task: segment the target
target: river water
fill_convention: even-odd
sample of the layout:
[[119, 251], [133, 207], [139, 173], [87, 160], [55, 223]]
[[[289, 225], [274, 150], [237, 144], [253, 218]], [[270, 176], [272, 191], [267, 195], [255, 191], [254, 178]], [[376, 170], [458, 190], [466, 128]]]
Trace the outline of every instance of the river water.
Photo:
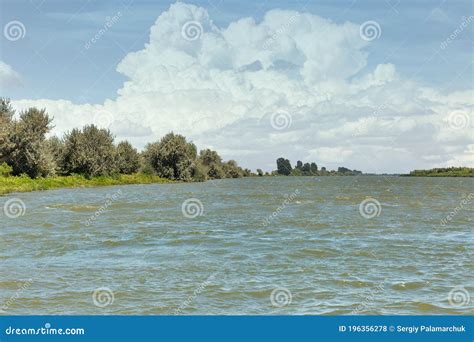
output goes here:
[[351, 177], [271, 177], [219, 180], [202, 183], [139, 185], [60, 190], [12, 194], [1, 197], [0, 247], [0, 314], [244, 314], [473, 314], [474, 279], [473, 248], [474, 179], [464, 178], [414, 178], [371, 176]]

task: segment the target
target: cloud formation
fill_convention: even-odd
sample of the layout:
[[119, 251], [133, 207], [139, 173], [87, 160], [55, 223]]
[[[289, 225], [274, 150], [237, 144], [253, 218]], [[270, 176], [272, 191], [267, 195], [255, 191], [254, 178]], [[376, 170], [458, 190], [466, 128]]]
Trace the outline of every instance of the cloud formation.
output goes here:
[[[395, 65], [385, 62], [367, 71], [367, 45], [378, 42], [361, 39], [358, 23], [337, 24], [314, 14], [275, 9], [267, 12], [260, 23], [251, 18], [243, 18], [224, 27], [216, 27], [206, 9], [178, 2], [161, 14], [151, 28], [149, 41], [142, 50], [128, 53], [117, 67], [117, 71], [128, 78], [114, 99], [99, 105], [78, 105], [66, 100], [20, 100], [13, 103], [17, 109], [33, 106], [45, 107], [55, 117], [56, 133], [60, 134], [74, 127], [90, 123], [109, 127], [120, 139], [126, 138], [139, 148], [171, 131], [189, 136], [200, 148], [210, 147], [218, 150], [226, 159], [233, 158], [245, 167], [273, 169], [277, 157], [284, 156], [293, 160], [316, 161], [319, 165], [334, 168], [342, 165], [371, 172], [405, 172], [414, 168], [454, 165], [474, 166], [473, 147], [473, 90], [443, 94], [397, 73]], [[275, 122], [276, 116], [287, 120]], [[2, 63], [0, 70], [3, 79]]]
[[1, 61], [0, 62], [0, 89], [11, 87], [18, 86], [22, 84], [20, 75], [9, 65]]

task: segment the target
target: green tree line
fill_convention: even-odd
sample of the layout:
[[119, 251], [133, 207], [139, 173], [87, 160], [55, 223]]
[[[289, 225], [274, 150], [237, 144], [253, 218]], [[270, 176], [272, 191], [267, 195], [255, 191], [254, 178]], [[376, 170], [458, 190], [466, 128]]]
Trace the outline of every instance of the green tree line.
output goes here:
[[171, 132], [158, 141], [148, 144], [140, 154], [127, 140], [115, 144], [113, 133], [108, 130], [91, 125], [73, 129], [60, 138], [55, 136], [47, 137], [53, 127], [52, 119], [44, 109], [30, 108], [21, 112], [17, 119], [9, 99], [0, 98], [0, 173], [4, 176], [8, 174], [16, 176], [25, 174], [32, 178], [57, 176], [80, 175], [89, 178], [93, 177], [140, 173], [156, 175], [168, 179], [182, 181], [201, 181], [212, 179], [245, 177], [252, 175], [250, 170], [241, 168], [234, 160], [223, 161], [217, 152], [209, 149], [202, 150], [198, 153], [196, 146], [181, 135]]

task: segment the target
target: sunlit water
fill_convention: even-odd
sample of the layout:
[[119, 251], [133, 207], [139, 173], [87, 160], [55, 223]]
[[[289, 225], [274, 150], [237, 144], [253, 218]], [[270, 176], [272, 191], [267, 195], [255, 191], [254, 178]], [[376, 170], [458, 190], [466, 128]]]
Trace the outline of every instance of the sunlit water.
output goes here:
[[[0, 310], [5, 314], [473, 314], [473, 199], [462, 202], [474, 192], [474, 180], [465, 178], [409, 178], [360, 176], [356, 177], [277, 177], [222, 180], [203, 183], [140, 185], [83, 189], [70, 189], [16, 194], [0, 197], [0, 205], [13, 198], [21, 199], [26, 205], [25, 215], [15, 218], [1, 213], [0, 232]], [[378, 201], [369, 200], [365, 217], [360, 213], [360, 203], [369, 197]], [[446, 225], [440, 222], [454, 210]], [[183, 215], [183, 201], [197, 199], [190, 201]], [[102, 208], [94, 221], [89, 219]]]

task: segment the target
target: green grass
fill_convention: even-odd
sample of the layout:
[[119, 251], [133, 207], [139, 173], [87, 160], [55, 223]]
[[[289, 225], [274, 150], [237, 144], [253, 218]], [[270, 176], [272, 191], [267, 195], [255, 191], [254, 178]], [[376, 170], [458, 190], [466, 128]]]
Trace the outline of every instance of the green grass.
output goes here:
[[63, 176], [43, 178], [32, 179], [27, 176], [12, 177], [14, 176], [6, 177], [0, 176], [0, 195], [1, 195], [13, 192], [24, 192], [55, 189], [64, 188], [88, 187], [109, 186], [115, 185], [138, 184], [165, 183], [171, 182], [170, 180], [156, 176], [137, 173], [137, 174], [128, 175], [106, 176], [96, 177], [89, 179], [79, 175]]

